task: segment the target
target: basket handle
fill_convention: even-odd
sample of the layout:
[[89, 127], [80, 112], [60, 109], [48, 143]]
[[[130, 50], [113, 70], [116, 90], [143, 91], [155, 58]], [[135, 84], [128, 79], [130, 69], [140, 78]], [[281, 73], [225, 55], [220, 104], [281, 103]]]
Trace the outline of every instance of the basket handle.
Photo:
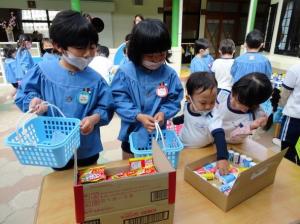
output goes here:
[[156, 121], [155, 122], [156, 134], [156, 138], [155, 138], [157, 142], [158, 140], [158, 136], [159, 134], [162, 140], [162, 144], [164, 149], [166, 148], [165, 140], [164, 139], [161, 128], [160, 127], [158, 122]]
[[[21, 123], [22, 125], [22, 130], [23, 134], [26, 134], [25, 123], [24, 118], [26, 118], [26, 116], [31, 115], [28, 117], [30, 118], [26, 120], [27, 122], [31, 119], [35, 117], [37, 117], [37, 115], [36, 113], [32, 113], [33, 110], [31, 109], [29, 109], [18, 121], [17, 123], [16, 130], [17, 139], [21, 145], [21, 140], [20, 131]], [[51, 108], [52, 117], [53, 115], [54, 117], [54, 113], [53, 108], [57, 110], [62, 117], [66, 117], [65, 116], [61, 110], [56, 106], [55, 105], [50, 103], [46, 101], [45, 101], [40, 104], [44, 104]], [[35, 146], [36, 146], [36, 142], [32, 141], [31, 144]]]

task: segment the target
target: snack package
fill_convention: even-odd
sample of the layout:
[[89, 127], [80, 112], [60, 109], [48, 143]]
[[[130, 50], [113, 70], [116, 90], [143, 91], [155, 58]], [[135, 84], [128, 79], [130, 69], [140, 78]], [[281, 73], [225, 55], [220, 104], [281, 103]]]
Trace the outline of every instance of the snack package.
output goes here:
[[152, 167], [154, 166], [153, 161], [153, 160], [152, 156], [148, 156], [146, 157], [134, 158], [130, 158], [129, 161], [130, 170], [140, 169], [146, 167]]
[[93, 183], [105, 180], [106, 178], [106, 176], [104, 170], [104, 166], [96, 166], [98, 167], [94, 167], [83, 169], [84, 170], [79, 170], [79, 179], [81, 184], [92, 183]]

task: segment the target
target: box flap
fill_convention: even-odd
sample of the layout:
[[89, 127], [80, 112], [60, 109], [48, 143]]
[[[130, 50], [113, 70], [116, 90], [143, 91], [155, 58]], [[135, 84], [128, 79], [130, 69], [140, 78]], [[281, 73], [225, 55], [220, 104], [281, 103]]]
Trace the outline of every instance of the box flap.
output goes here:
[[242, 191], [242, 188], [246, 186], [253, 185], [252, 181], [258, 181], [259, 178], [261, 178], [263, 182], [267, 179], [274, 179], [275, 174], [278, 166], [281, 161], [287, 150], [288, 149], [285, 149], [272, 157], [266, 160], [261, 162], [253, 167], [241, 173], [237, 179], [229, 195], [235, 194], [233, 193], [237, 191]]
[[166, 156], [160, 148], [160, 147], [155, 139], [152, 139], [152, 143], [153, 161], [156, 168], [159, 172], [171, 172], [176, 170], [174, 169], [169, 161]]

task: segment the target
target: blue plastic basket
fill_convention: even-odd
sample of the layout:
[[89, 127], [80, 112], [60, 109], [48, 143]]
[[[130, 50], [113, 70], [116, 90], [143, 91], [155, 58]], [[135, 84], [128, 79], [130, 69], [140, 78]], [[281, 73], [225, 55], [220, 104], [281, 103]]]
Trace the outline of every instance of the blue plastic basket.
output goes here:
[[10, 146], [14, 151], [15, 154], [20, 162], [25, 165], [44, 166], [58, 168], [65, 166], [73, 155], [75, 150], [80, 146], [80, 132], [79, 128], [80, 120], [75, 118], [55, 117], [39, 116], [26, 122], [23, 128], [18, 129], [6, 138], [6, 145]]
[[[180, 151], [184, 148], [183, 144], [182, 143], [179, 139], [176, 134], [173, 130], [162, 130], [162, 133], [166, 147], [164, 149], [163, 146], [162, 141], [160, 136], [158, 137], [158, 141], [157, 141], [159, 145], [163, 150], [168, 159], [173, 167], [177, 168], [178, 159]], [[130, 147], [131, 150], [136, 158], [139, 157], [151, 156], [152, 154], [152, 138], [156, 138], [156, 134], [155, 132], [151, 134], [148, 135], [147, 143], [145, 146], [145, 141], [140, 141], [140, 137], [137, 132], [132, 132], [129, 137]]]

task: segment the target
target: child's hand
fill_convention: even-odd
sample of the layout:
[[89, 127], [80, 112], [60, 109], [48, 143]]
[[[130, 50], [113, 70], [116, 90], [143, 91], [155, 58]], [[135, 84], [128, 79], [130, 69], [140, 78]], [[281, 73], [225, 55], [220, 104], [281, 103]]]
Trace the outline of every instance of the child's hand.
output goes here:
[[81, 120], [80, 127], [81, 133], [82, 135], [86, 135], [90, 134], [93, 130], [96, 123], [97, 124], [100, 120], [100, 116], [97, 114], [96, 114], [89, 116], [85, 117]]
[[154, 118], [159, 124], [161, 127], [164, 123], [164, 113], [163, 112], [159, 112], [155, 114]]
[[260, 127], [264, 127], [266, 125], [268, 118], [267, 116], [262, 116], [264, 117], [261, 117], [257, 119], [256, 119], [252, 122], [250, 126], [251, 130], [252, 130], [256, 129]]
[[218, 160], [217, 163], [217, 167], [219, 171], [220, 175], [223, 175], [221, 176], [228, 174], [229, 172], [229, 164], [227, 160], [223, 159], [224, 160]]
[[137, 120], [137, 121], [141, 122], [146, 130], [150, 133], [154, 130], [155, 130], [155, 119], [152, 117], [146, 114], [138, 114], [136, 118]]
[[39, 115], [44, 113], [48, 110], [48, 106], [45, 104], [42, 103], [45, 102], [41, 99], [36, 97], [34, 98], [30, 101], [29, 107], [29, 111], [30, 109], [32, 113], [35, 113]]

